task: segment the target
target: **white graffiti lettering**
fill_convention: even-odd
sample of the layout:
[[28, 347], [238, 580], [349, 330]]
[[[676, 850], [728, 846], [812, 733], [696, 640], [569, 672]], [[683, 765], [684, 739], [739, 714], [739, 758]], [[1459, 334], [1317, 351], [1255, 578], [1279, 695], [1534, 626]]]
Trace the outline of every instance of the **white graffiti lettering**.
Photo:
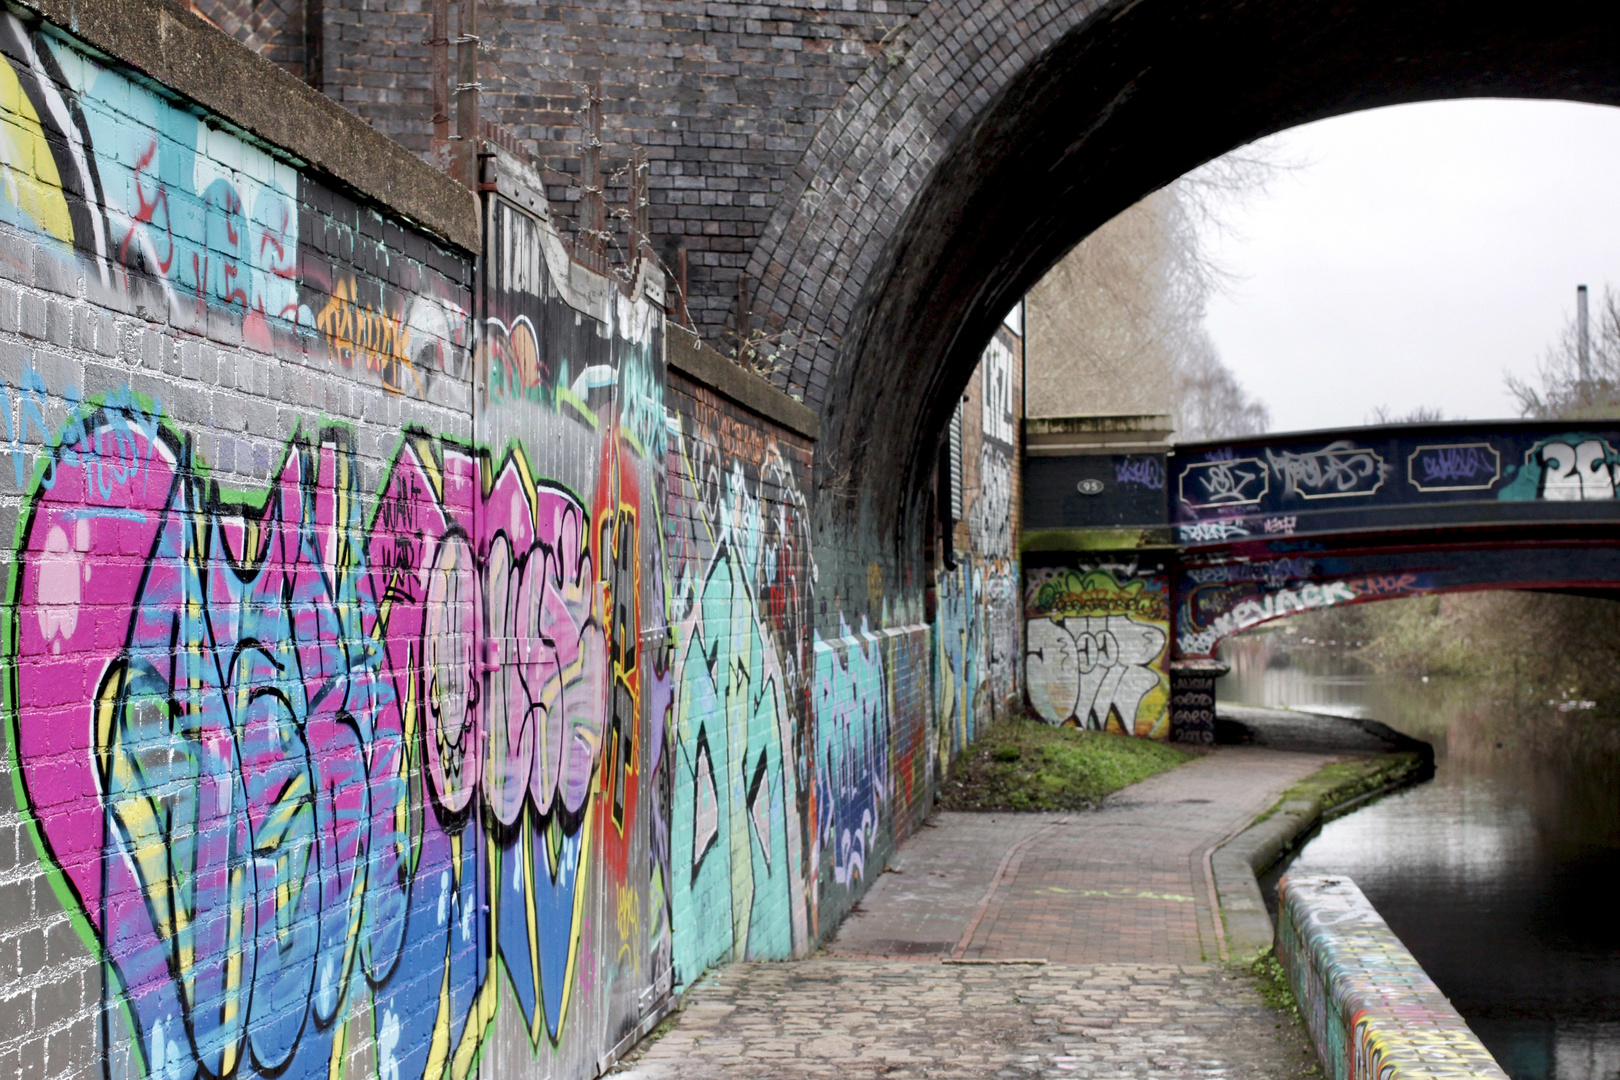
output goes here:
[[1178, 526], [1178, 535], [1181, 543], [1190, 544], [1222, 542], [1234, 538], [1246, 537], [1250, 535], [1249, 530], [1239, 523], [1230, 521], [1209, 521]]
[[1350, 602], [1356, 599], [1356, 593], [1346, 581], [1307, 583], [1295, 589], [1280, 589], [1275, 592], [1242, 601], [1201, 630], [1178, 634], [1178, 647], [1184, 656], [1207, 656], [1220, 641], [1234, 634], [1271, 620], [1309, 610]]
[[1339, 440], [1318, 451], [1306, 453], [1267, 451], [1267, 457], [1274, 473], [1285, 482], [1287, 492], [1309, 499], [1370, 496], [1380, 488], [1388, 473], [1387, 463], [1375, 451], [1358, 447], [1350, 440]]

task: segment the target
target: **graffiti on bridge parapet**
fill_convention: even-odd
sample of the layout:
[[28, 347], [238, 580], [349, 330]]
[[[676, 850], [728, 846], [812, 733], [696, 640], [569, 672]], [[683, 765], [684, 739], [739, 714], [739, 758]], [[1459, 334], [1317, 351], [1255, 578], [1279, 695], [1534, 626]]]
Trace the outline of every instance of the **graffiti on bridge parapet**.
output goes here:
[[1505, 485], [1498, 494], [1498, 499], [1517, 501], [1538, 499], [1550, 501], [1582, 501], [1614, 499], [1620, 486], [1620, 456], [1605, 438], [1585, 433], [1572, 433], [1542, 440], [1527, 451], [1514, 479]]

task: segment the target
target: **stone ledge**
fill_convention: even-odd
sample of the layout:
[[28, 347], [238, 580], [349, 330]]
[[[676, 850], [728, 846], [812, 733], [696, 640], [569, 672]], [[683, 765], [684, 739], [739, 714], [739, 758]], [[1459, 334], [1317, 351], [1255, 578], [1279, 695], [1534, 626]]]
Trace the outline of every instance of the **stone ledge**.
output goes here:
[[666, 358], [668, 366], [742, 407], [812, 441], [819, 438], [819, 417], [816, 412], [781, 391], [762, 378], [749, 372], [711, 349], [705, 348], [697, 336], [681, 327], [666, 325]]
[[[1209, 858], [1223, 924], [1228, 958], [1239, 963], [1251, 961], [1273, 946], [1276, 933], [1256, 878], [1289, 852], [1328, 815], [1337, 816], [1367, 800], [1409, 784], [1432, 768], [1432, 758], [1426, 763], [1422, 754], [1411, 752], [1369, 761], [1369, 768], [1309, 797], [1281, 801], [1252, 825], [1216, 849]], [[1311, 784], [1309, 777], [1300, 786]]]
[[1350, 878], [1308, 874], [1284, 879], [1279, 888], [1278, 954], [1307, 1027], [1315, 1043], [1328, 1080], [1462, 1080], [1505, 1080], [1507, 1075]]
[[1152, 549], [1175, 550], [1169, 527], [1098, 527], [1083, 528], [1026, 529], [1022, 534], [1020, 548], [1023, 553], [1084, 552], [1106, 551], [1140, 552]]
[[336, 103], [171, 0], [11, 0], [102, 53], [304, 163], [315, 172], [392, 211], [467, 252], [477, 253], [482, 240], [477, 197]]

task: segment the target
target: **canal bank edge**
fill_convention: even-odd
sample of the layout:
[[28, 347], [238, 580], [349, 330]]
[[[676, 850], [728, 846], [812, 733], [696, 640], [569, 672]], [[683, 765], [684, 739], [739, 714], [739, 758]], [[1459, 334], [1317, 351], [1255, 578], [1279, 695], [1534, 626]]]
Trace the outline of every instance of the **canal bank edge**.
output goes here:
[[1285, 877], [1279, 887], [1278, 957], [1329, 1080], [1417, 1080], [1421, 1078], [1507, 1080], [1506, 1073], [1354, 883], [1347, 877], [1332, 875]]
[[1273, 947], [1274, 931], [1257, 878], [1298, 845], [1299, 841], [1328, 816], [1340, 814], [1370, 799], [1426, 778], [1432, 773], [1432, 756], [1419, 752], [1404, 752], [1332, 763], [1288, 790], [1274, 805], [1240, 833], [1215, 848], [1208, 858], [1221, 922], [1222, 959], [1248, 964]]

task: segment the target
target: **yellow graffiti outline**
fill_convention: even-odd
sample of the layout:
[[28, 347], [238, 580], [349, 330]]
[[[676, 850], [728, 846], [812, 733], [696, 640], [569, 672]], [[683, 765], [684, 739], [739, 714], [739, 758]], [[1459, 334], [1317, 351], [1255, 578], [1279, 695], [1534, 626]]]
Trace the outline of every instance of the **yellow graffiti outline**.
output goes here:
[[0, 60], [0, 178], [4, 179], [5, 196], [46, 234], [70, 247], [74, 242], [74, 229], [58, 167], [38, 114], [21, 86], [19, 78], [9, 61]]

